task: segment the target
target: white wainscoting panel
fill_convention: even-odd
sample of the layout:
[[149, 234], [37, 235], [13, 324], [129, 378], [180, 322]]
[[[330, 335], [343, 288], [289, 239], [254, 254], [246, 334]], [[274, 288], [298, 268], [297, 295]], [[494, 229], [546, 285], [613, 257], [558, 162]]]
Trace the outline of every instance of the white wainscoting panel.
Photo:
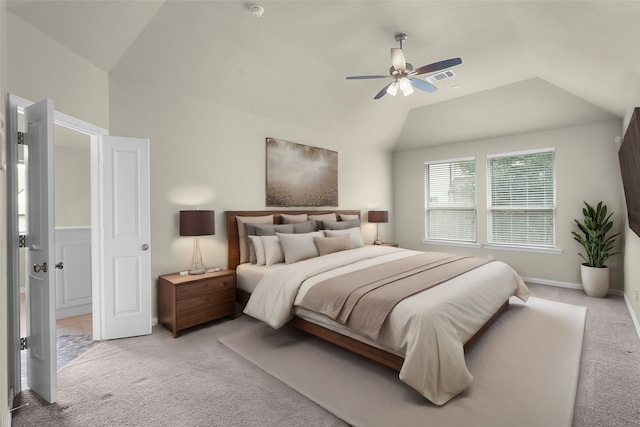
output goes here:
[[92, 312], [91, 254], [91, 227], [55, 227], [55, 262], [63, 262], [63, 269], [56, 269], [56, 318], [58, 319], [85, 314]]

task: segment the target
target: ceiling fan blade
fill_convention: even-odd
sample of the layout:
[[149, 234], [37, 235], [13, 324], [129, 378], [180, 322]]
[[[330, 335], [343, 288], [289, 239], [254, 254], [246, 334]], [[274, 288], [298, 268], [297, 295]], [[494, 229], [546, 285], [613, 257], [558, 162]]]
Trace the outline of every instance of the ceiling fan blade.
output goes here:
[[364, 75], [362, 76], [350, 76], [346, 77], [347, 80], [366, 79], [370, 79], [387, 78], [392, 76], [384, 75]]
[[391, 57], [393, 68], [396, 70], [404, 70], [406, 67], [406, 61], [403, 53], [401, 48], [391, 48]]
[[431, 93], [435, 92], [438, 89], [435, 86], [423, 80], [419, 79], [409, 78], [409, 79], [414, 87], [421, 90]]
[[437, 71], [455, 66], [461, 64], [462, 62], [461, 58], [455, 58], [451, 59], [445, 60], [423, 66], [416, 69], [410, 75], [416, 75], [434, 72]]
[[374, 98], [374, 100], [380, 99], [383, 96], [387, 93], [387, 89], [394, 83], [392, 80], [392, 82], [385, 86]]

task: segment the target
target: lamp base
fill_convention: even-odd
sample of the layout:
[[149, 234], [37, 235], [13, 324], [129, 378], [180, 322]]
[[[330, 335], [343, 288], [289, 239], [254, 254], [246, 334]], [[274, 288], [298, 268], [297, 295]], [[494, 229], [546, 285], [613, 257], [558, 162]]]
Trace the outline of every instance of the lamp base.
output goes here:
[[194, 248], [191, 266], [189, 270], [187, 274], [194, 275], [204, 274], [206, 270], [203, 263], [200, 248], [199, 241], [199, 237], [194, 237]]
[[204, 274], [206, 270], [207, 269], [201, 268], [199, 269], [193, 269], [188, 271], [188, 274], [191, 275], [197, 275]]

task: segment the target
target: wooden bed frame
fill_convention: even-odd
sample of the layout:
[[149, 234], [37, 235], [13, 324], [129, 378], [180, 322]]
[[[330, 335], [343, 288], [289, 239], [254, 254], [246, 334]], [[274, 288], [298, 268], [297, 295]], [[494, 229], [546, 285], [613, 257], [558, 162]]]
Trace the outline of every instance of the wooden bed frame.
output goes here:
[[[299, 329], [384, 365], [399, 372], [404, 361], [403, 357], [388, 352], [305, 320], [295, 316], [289, 324]], [[238, 228], [236, 217], [274, 215], [274, 224], [281, 224], [280, 214], [323, 214], [330, 213], [356, 215], [361, 215], [360, 210], [266, 210], [264, 211], [226, 211], [226, 217], [228, 248], [228, 268], [234, 270], [240, 263], [240, 246]], [[481, 328], [478, 332], [467, 341], [464, 346], [465, 352], [508, 306], [508, 299]], [[251, 294], [241, 290], [236, 290], [236, 300], [241, 306], [245, 306]]]

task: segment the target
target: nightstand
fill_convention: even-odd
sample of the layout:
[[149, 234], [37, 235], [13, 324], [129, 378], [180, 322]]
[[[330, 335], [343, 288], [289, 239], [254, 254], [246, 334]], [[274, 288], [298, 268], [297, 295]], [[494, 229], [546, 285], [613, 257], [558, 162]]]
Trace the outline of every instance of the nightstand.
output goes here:
[[158, 318], [160, 323], [173, 332], [174, 339], [178, 336], [178, 331], [227, 316], [235, 320], [236, 314], [235, 300], [236, 286], [235, 270], [221, 270], [216, 272], [197, 275], [188, 275], [182, 276], [178, 273], [160, 276], [158, 280]]
[[378, 246], [385, 246], [394, 247], [398, 247], [398, 243], [382, 243], [378, 245], [373, 244], [369, 244], [367, 245]]

